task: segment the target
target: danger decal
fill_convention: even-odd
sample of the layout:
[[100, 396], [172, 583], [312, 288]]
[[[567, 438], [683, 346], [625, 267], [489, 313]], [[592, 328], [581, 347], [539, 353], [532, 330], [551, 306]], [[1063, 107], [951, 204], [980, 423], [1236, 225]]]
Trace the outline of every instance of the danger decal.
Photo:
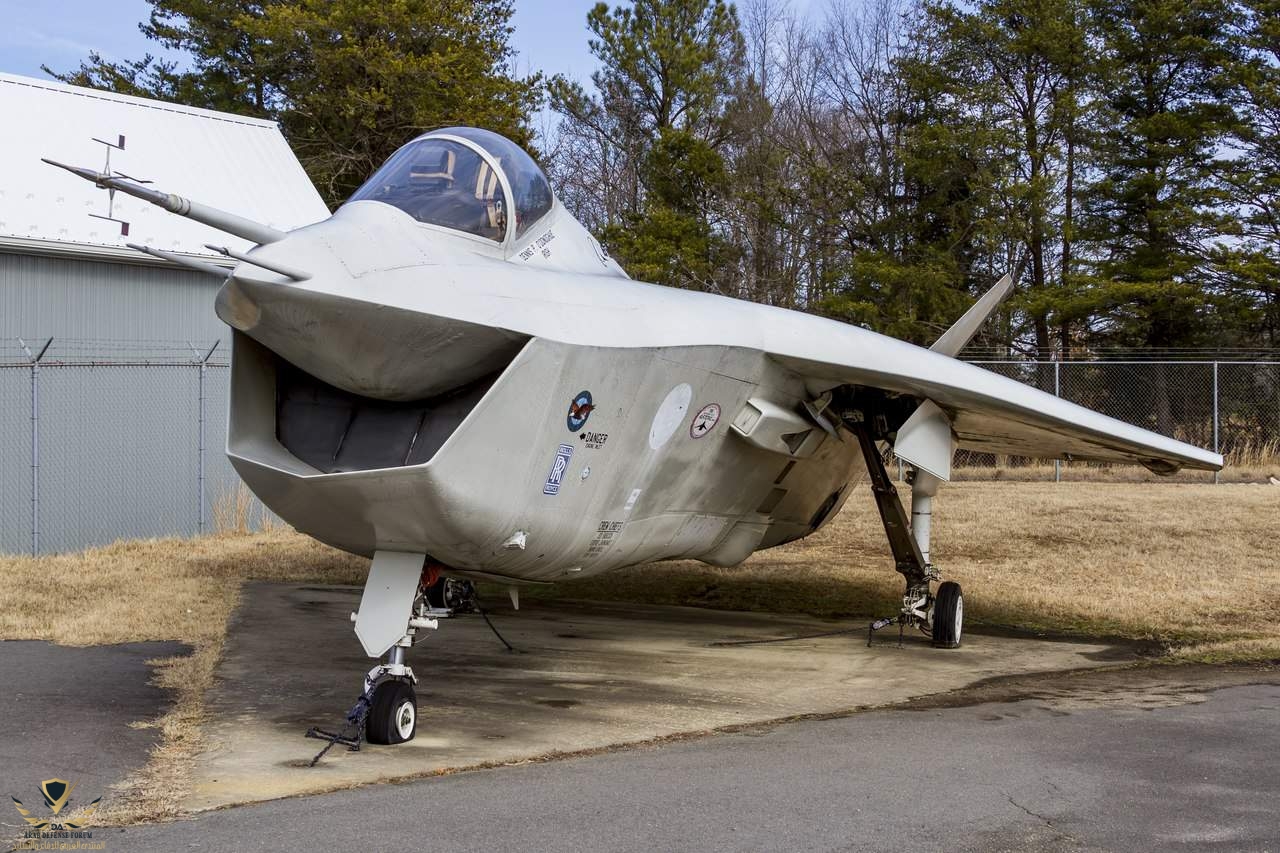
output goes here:
[[609, 438], [607, 433], [591, 432], [583, 432], [578, 436], [585, 444], [588, 449], [602, 449]]

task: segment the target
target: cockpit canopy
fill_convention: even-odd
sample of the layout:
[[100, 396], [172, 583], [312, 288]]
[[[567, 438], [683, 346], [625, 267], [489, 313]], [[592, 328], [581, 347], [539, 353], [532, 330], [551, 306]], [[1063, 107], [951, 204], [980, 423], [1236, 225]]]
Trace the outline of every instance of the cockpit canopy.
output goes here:
[[[518, 238], [551, 209], [553, 198], [546, 176], [526, 152], [506, 138], [486, 130], [457, 127], [434, 131], [400, 148], [349, 200], [381, 201], [401, 209], [419, 221], [475, 235], [501, 243], [511, 234]], [[515, 204], [508, 203], [508, 188]]]

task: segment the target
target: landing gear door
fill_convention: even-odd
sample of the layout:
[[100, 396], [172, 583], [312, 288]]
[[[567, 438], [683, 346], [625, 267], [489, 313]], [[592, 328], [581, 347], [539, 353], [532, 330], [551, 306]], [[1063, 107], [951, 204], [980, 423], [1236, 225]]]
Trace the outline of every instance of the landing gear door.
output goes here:
[[412, 611], [425, 558], [425, 554], [388, 551], [377, 551], [374, 556], [355, 621], [355, 631], [368, 656], [378, 658], [398, 642], [405, 634]]

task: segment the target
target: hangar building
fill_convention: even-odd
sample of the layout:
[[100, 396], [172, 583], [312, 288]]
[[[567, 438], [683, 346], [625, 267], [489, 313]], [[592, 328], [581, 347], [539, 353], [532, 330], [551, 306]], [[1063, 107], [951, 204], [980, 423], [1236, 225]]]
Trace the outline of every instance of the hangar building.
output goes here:
[[213, 529], [217, 507], [235, 494], [237, 482], [224, 455], [229, 330], [213, 314], [217, 278], [168, 265], [126, 247], [128, 241], [220, 263], [206, 242], [246, 250], [247, 242], [119, 193], [113, 199], [90, 183], [41, 162], [41, 158], [118, 173], [286, 231], [322, 219], [329, 213], [275, 123], [0, 73], [0, 114], [6, 115], [6, 133], [0, 143], [0, 552], [63, 551], [135, 536], [186, 535]]

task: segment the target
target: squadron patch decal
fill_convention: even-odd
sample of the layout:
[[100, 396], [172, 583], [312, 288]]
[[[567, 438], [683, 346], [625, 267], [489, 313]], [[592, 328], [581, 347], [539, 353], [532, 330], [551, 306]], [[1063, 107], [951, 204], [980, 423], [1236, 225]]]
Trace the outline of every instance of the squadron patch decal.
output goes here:
[[690, 438], [697, 439], [704, 437], [716, 426], [721, 415], [721, 406], [715, 402], [705, 405], [697, 414], [690, 425]]
[[577, 432], [584, 427], [591, 413], [595, 408], [590, 390], [583, 390], [576, 395], [570, 403], [566, 420], [569, 432]]
[[548, 474], [543, 490], [544, 495], [554, 496], [558, 495], [574, 449], [574, 445], [560, 444], [557, 449], [552, 468]]

